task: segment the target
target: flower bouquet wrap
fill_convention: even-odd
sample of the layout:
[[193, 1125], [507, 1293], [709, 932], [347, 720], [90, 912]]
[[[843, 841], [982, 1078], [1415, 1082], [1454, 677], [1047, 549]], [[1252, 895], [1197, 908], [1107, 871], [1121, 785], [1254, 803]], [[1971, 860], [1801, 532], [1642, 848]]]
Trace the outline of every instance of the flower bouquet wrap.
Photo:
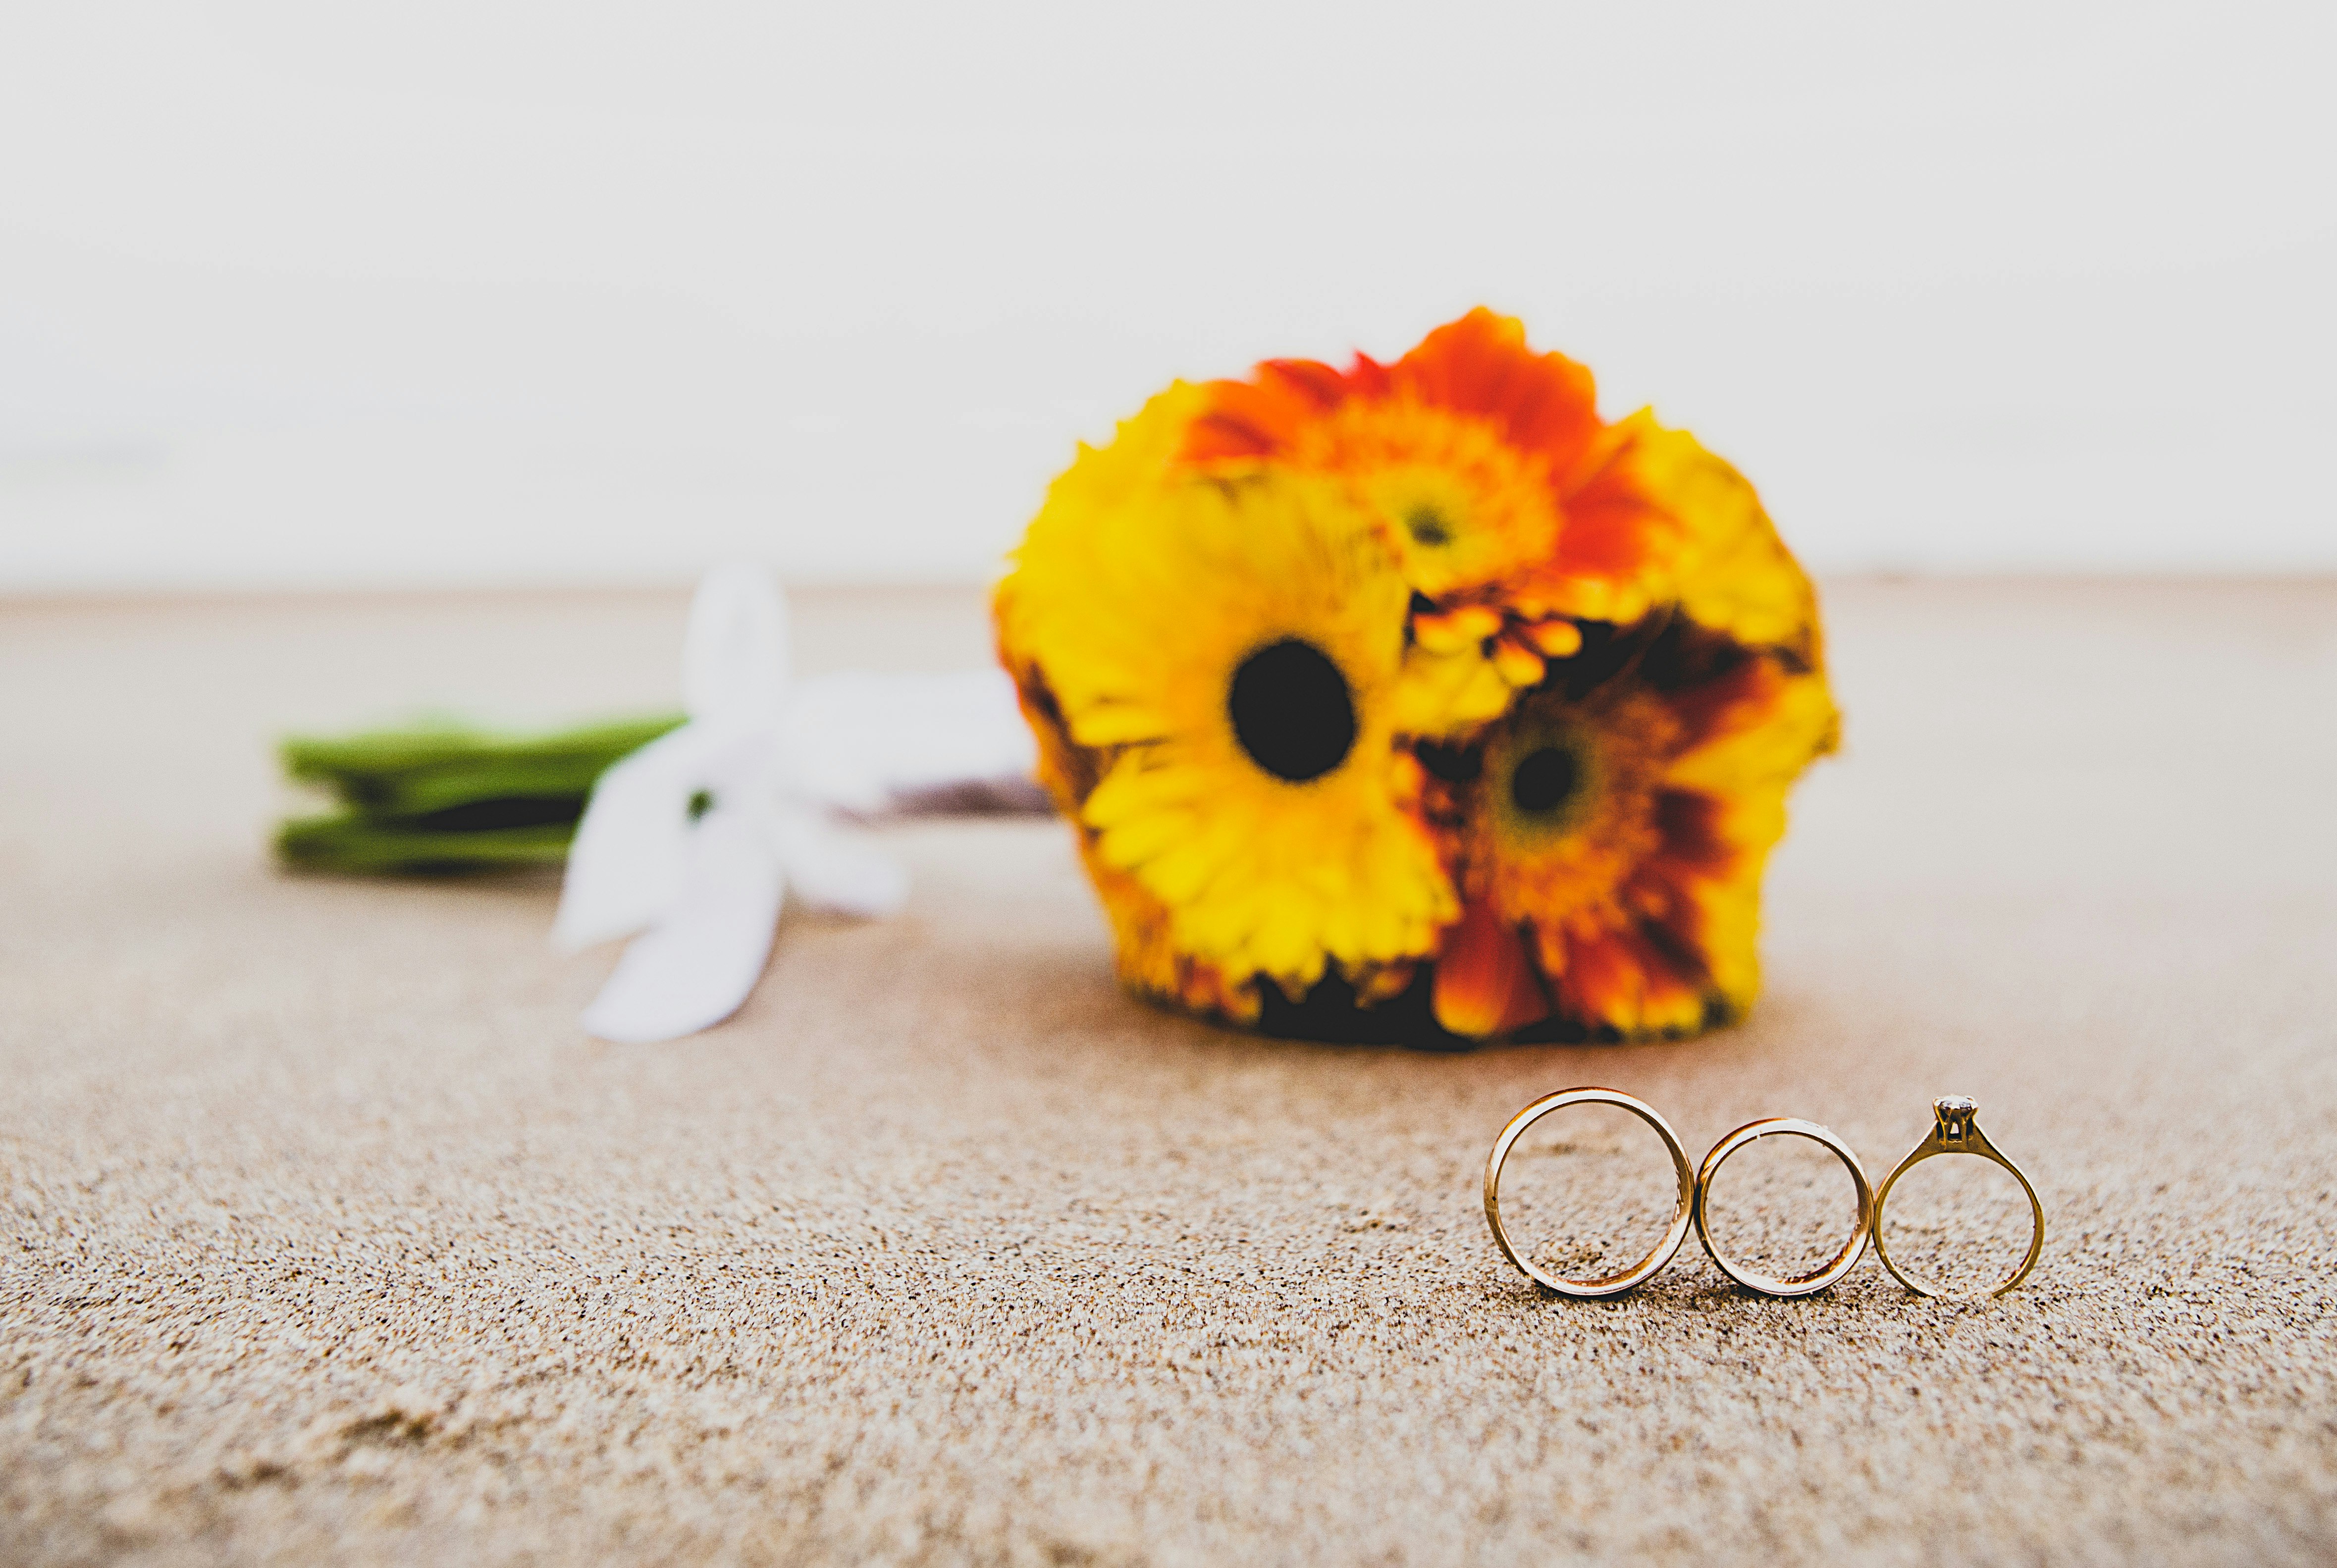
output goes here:
[[1394, 363], [1268, 361], [1245, 380], [1172, 385], [1055, 481], [994, 595], [998, 645], [1039, 745], [1041, 780], [1075, 826], [1129, 985], [1168, 1004], [1278, 1033], [1333, 1038], [1676, 1037], [1740, 1017], [1756, 994], [1759, 883], [1794, 779], [1836, 739], [1814, 592], [1747, 482], [1728, 464], [1648, 414], [1602, 420], [1587, 369], [1528, 347], [1521, 324], [1481, 309], [1435, 331]]

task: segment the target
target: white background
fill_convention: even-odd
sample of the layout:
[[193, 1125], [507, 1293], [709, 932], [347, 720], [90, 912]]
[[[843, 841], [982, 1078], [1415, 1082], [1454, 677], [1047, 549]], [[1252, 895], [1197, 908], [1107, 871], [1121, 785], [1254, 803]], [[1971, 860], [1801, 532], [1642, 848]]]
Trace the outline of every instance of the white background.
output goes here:
[[1481, 300], [1525, 316], [1538, 342], [1590, 363], [1614, 414], [1650, 401], [1750, 472], [1798, 549], [1819, 570], [2253, 570], [2336, 568], [2337, 5], [2302, 5], [1581, 6], [639, 5], [452, 3], [117, 5], [0, 0], [0, 592], [215, 586], [678, 581], [728, 556], [768, 560], [795, 579], [973, 578], [992, 570], [1054, 470], [1169, 376], [1232, 374], [1266, 354], [1398, 354], [1425, 327]]

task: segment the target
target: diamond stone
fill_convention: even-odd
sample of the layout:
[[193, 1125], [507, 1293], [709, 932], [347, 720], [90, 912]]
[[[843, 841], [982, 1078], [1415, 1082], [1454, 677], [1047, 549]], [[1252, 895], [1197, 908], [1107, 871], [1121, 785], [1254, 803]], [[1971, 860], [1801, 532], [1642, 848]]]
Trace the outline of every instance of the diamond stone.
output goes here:
[[1942, 1116], [1962, 1117], [1975, 1115], [1978, 1109], [1977, 1100], [1961, 1095], [1939, 1097], [1934, 1103], [1935, 1111]]

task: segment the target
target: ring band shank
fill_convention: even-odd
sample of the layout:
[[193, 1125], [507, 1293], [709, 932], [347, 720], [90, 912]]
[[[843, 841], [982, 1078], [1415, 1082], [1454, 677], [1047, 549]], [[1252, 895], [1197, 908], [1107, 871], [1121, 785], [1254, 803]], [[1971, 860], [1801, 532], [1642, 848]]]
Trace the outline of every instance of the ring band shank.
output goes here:
[[1876, 1194], [1873, 1239], [1877, 1255], [1887, 1271], [1905, 1288], [1925, 1298], [1946, 1299], [1950, 1293], [1903, 1271], [1891, 1256], [1885, 1234], [1884, 1205], [1896, 1183], [1917, 1164], [1934, 1156], [1961, 1155], [1983, 1159], [2010, 1173], [2030, 1204], [2033, 1232], [2026, 1255], [2010, 1274], [1981, 1294], [1988, 1298], [2001, 1296], [2021, 1284], [2038, 1264], [2045, 1240], [2046, 1223], [2040, 1199], [2024, 1174], [1975, 1131], [1974, 1146], [1952, 1147], [1942, 1145], [1936, 1132], [1902, 1160], [1882, 1183]]
[[[1843, 1141], [1821, 1125], [1796, 1118], [1772, 1118], [1746, 1125], [1721, 1140], [1706, 1156], [1697, 1176], [1694, 1218], [1699, 1237], [1716, 1267], [1741, 1286], [1773, 1297], [1795, 1298], [1813, 1294], [1835, 1283], [1857, 1266], [1874, 1228], [1879, 1202], [1854, 1153]], [[1734, 1154], [1765, 1136], [1801, 1136], [1817, 1143], [1836, 1155], [1852, 1174], [1858, 1202], [1857, 1220], [1851, 1237], [1833, 1259], [1811, 1273], [1785, 1280], [1748, 1269], [1725, 1255], [1713, 1237], [1707, 1211], [1711, 1188], [1719, 1169]]]
[[[1624, 1294], [1664, 1269], [1685, 1240], [1696, 1204], [1697, 1182], [1683, 1145], [1664, 1118], [1645, 1102], [1616, 1090], [1584, 1087], [1558, 1092], [1530, 1103], [1504, 1127], [1488, 1157], [1483, 1202], [1488, 1222], [1498, 1245], [1510, 1261], [1537, 1283], [1557, 1293], [1577, 1299], [1605, 1299]], [[1532, 1262], [1512, 1243], [1501, 1215], [1499, 1193], [1501, 1177], [1511, 1151], [1528, 1128], [1542, 1117], [1572, 1105], [1606, 1105], [1631, 1112], [1656, 1130], [1672, 1158], [1679, 1187], [1677, 1209], [1663, 1238], [1645, 1258], [1627, 1270], [1596, 1280], [1572, 1280], [1553, 1274]]]

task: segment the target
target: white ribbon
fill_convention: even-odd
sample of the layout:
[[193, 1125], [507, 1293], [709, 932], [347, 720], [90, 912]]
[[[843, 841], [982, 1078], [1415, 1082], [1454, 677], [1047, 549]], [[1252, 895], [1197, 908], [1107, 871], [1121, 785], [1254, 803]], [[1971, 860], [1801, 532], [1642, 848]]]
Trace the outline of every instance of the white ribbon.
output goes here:
[[730, 565], [708, 573], [692, 601], [683, 657], [684, 725], [616, 763], [597, 780], [570, 852], [552, 939], [564, 950], [634, 936], [582, 1021], [593, 1036], [637, 1044], [689, 1035], [728, 1018], [748, 997], [765, 968], [788, 888], [810, 906], [870, 919], [896, 912], [908, 894], [908, 877], [897, 863], [856, 842], [838, 813], [865, 819], [936, 806], [1042, 807], [1031, 778], [1036, 755], [1004, 675], [992, 669], [930, 676], [842, 675], [789, 683], [786, 603], [766, 572]]

